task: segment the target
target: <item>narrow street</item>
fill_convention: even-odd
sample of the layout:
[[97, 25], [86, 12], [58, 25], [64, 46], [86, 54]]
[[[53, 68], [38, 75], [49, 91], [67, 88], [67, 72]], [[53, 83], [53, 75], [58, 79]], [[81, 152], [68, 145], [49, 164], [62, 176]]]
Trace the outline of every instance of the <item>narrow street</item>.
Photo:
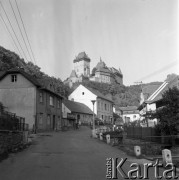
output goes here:
[[[124, 152], [120, 151], [117, 147], [112, 147], [96, 139], [92, 139], [90, 136], [90, 129], [86, 127], [81, 127], [80, 130], [73, 130], [64, 132], [44, 133], [37, 137], [33, 144], [30, 147], [23, 151], [15, 154], [11, 154], [8, 159], [5, 160], [0, 163], [0, 180], [106, 180], [106, 158], [115, 157], [122, 158], [120, 157], [126, 158], [127, 157]], [[127, 171], [127, 166], [129, 171], [129, 169], [131, 162], [141, 161], [134, 158], [128, 158], [127, 162], [123, 166], [124, 171]], [[119, 174], [118, 175], [118, 179], [124, 179]], [[151, 176], [149, 176], [152, 180]]]

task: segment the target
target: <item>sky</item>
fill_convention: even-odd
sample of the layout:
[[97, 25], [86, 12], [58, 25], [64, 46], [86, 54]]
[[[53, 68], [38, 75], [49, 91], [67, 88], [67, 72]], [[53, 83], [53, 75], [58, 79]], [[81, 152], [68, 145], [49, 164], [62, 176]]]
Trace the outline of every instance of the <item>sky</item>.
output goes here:
[[[91, 71], [101, 59], [105, 62], [108, 67], [120, 68], [123, 74], [123, 80], [125, 85], [132, 85], [140, 81], [146, 83], [156, 81], [164, 81], [168, 74], [174, 73], [179, 74], [178, 53], [178, 7], [177, 0], [16, 0], [22, 17], [35, 59], [36, 64], [40, 67], [42, 71], [49, 75], [65, 80], [70, 74], [73, 68], [73, 61], [79, 53], [85, 51], [91, 60]], [[24, 52], [19, 48], [19, 53], [11, 38], [0, 17], [0, 46], [15, 52], [28, 61], [32, 61], [33, 57], [30, 50], [29, 55], [26, 49], [12, 10], [9, 1], [11, 2], [17, 17], [17, 19], [22, 30], [22, 26], [16, 6], [15, 0], [1, 0], [3, 6], [9, 18], [18, 38]], [[16, 39], [11, 29], [5, 14], [0, 5], [0, 12], [13, 36]]]

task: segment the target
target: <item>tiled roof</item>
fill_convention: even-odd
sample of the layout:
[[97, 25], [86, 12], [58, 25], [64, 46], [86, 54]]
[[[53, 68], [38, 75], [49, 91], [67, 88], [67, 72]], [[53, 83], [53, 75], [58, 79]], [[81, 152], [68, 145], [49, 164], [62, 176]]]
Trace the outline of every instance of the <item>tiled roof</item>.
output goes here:
[[4, 75], [5, 71], [0, 71], [0, 77]]
[[16, 73], [16, 74], [20, 74], [22, 75], [27, 79], [33, 84], [39, 88], [47, 91], [54, 94], [55, 95], [60, 96], [58, 97], [62, 97], [62, 96], [58, 94], [47, 88], [45, 84], [46, 84], [46, 80], [38, 79], [27, 73], [23, 70], [16, 68], [9, 70], [3, 73], [1, 77], [0, 75], [0, 80], [4, 78], [6, 75]]
[[110, 71], [115, 74], [116, 73], [117, 74], [121, 74], [122, 76], [122, 73], [119, 67], [119, 70], [115, 69], [117, 68], [112, 67], [108, 69], [110, 70]]
[[113, 100], [105, 96], [97, 90], [87, 87], [84, 88], [86, 88], [98, 97], [104, 99], [108, 101], [113, 102]]
[[111, 74], [111, 71], [106, 67], [102, 68], [104, 67], [101, 67], [97, 69], [96, 72], [104, 72], [110, 74]]
[[81, 54], [80, 52], [76, 58], [75, 58], [73, 62], [78, 62], [82, 60], [84, 60], [90, 62], [90, 59], [85, 52], [81, 52]]
[[162, 95], [167, 89], [168, 91], [168, 89], [173, 87], [173, 82], [178, 81], [179, 83], [179, 76], [176, 76], [170, 79], [165, 80], [157, 89], [157, 90], [152, 93], [150, 97], [146, 100], [146, 103], [153, 103], [158, 101], [162, 99]]
[[84, 104], [78, 102], [66, 100], [67, 99], [63, 100], [64, 105], [70, 110], [73, 112], [78, 113], [86, 114], [93, 115], [93, 113], [89, 107]]
[[127, 106], [125, 107], [116, 107], [117, 110], [126, 111], [133, 111], [137, 110], [137, 106]]
[[142, 89], [142, 92], [144, 96], [144, 100], [145, 100], [149, 99], [147, 98], [150, 97], [152, 93], [158, 89], [162, 83], [163, 82], [155, 82], [145, 85], [144, 86]]
[[97, 63], [96, 68], [97, 69], [101, 68], [105, 68], [106, 66], [106, 65], [100, 58], [100, 62]]

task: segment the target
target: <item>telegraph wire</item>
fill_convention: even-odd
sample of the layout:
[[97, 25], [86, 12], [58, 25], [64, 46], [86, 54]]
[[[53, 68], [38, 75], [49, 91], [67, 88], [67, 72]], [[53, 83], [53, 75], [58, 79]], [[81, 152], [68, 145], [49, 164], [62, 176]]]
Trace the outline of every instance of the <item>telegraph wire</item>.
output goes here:
[[6, 11], [3, 6], [2, 2], [0, 0], [0, 4], [4, 12], [9, 23], [16, 38], [16, 40], [17, 40], [21, 50], [22, 50], [24, 56], [27, 60], [26, 54], [25, 56], [24, 50], [23, 50], [18, 38], [15, 32], [13, 27], [12, 26], [11, 22], [6, 12]]
[[15, 0], [16, 6], [21, 20], [25, 34], [30, 48], [31, 52], [32, 55], [35, 63], [36, 65], [36, 62], [34, 54], [32, 49], [31, 46], [28, 36], [26, 30], [22, 17], [20, 11], [17, 1]]
[[17, 49], [20, 56], [22, 57], [22, 56], [18, 47], [9, 29], [2, 15], [0, 13], [0, 16], [2, 20], [2, 21], [4, 24], [6, 28], [6, 29], [11, 37], [15, 46]]
[[21, 35], [23, 40], [28, 53], [31, 60], [32, 62], [32, 59], [28, 48], [23, 35], [21, 28], [17, 19], [17, 17], [15, 13], [14, 9], [10, 0], [9, 1], [10, 5], [12, 10], [17, 24]]
[[173, 62], [169, 64], [166, 66], [165, 66], [158, 70], [153, 72], [153, 73], [150, 74], [145, 76], [144, 77], [139, 79], [138, 81], [150, 78], [151, 77], [164, 71], [176, 65], [177, 65], [178, 62], [177, 61], [173, 61]]

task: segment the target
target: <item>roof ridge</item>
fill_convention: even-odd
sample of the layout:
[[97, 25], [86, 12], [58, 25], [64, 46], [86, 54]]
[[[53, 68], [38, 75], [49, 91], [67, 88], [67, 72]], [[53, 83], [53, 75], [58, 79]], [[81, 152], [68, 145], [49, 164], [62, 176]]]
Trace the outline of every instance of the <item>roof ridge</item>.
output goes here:
[[153, 93], [152, 94], [147, 100], [148, 101], [152, 100], [165, 88], [168, 84], [169, 83], [165, 81], [162, 83], [163, 84], [159, 86], [157, 90]]

